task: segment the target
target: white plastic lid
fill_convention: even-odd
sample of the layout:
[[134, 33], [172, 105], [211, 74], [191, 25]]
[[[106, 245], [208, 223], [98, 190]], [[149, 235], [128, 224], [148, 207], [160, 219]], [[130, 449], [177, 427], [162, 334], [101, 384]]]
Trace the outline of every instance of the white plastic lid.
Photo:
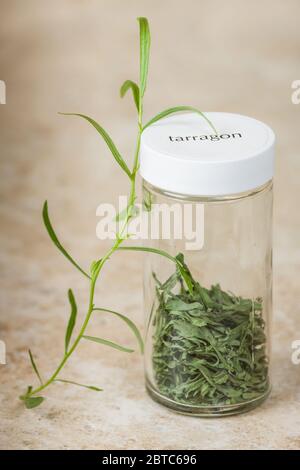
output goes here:
[[152, 185], [167, 191], [194, 196], [211, 196], [235, 194], [257, 188], [272, 179], [274, 171], [274, 152], [275, 136], [272, 130], [265, 124], [252, 118], [232, 113], [209, 112], [205, 114], [215, 127], [219, 135], [217, 135], [202, 116], [196, 113], [181, 113], [163, 119], [146, 128], [142, 135], [140, 151], [140, 173], [143, 178]]

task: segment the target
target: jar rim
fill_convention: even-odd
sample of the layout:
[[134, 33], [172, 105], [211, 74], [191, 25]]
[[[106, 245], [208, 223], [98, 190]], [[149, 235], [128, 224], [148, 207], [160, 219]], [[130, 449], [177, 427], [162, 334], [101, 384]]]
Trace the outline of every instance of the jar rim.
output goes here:
[[255, 196], [265, 191], [273, 190], [273, 179], [258, 187], [250, 190], [237, 193], [233, 194], [221, 195], [214, 195], [210, 196], [204, 195], [190, 195], [179, 193], [172, 192], [155, 186], [150, 183], [143, 178], [142, 179], [142, 184], [145, 189], [168, 198], [175, 200], [191, 202], [224, 202], [235, 201]]

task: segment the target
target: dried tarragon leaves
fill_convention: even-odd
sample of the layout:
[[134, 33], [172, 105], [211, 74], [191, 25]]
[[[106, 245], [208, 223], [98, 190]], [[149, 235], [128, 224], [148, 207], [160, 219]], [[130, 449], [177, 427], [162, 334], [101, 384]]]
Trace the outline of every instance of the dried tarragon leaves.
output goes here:
[[[153, 354], [152, 358], [154, 375], [158, 389], [164, 395], [176, 401], [193, 405], [231, 405], [261, 397], [268, 389], [268, 362], [266, 348], [265, 324], [262, 315], [262, 300], [258, 298], [254, 300], [238, 297], [222, 290], [218, 283], [209, 289], [203, 287], [194, 280], [184, 261], [183, 255], [179, 254], [176, 258], [184, 265], [193, 287], [192, 292], [184, 287], [184, 282], [178, 270], [162, 284], [155, 275], [158, 306], [151, 321], [153, 326]], [[173, 293], [176, 287], [179, 288], [180, 294]]]

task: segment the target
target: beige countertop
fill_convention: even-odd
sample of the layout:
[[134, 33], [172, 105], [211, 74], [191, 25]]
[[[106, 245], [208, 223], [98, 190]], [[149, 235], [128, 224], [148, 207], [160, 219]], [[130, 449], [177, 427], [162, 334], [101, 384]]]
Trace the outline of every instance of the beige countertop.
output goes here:
[[[57, 0], [51, 2], [4, 0], [1, 9], [0, 79], [7, 83], [7, 105], [0, 105], [1, 172], [0, 201], [1, 233], [1, 302], [0, 337], [7, 345], [7, 365], [0, 365], [0, 448], [5, 449], [262, 449], [300, 449], [300, 367], [291, 362], [292, 342], [300, 339], [299, 282], [300, 253], [299, 244], [300, 213], [298, 208], [300, 167], [299, 146], [300, 107], [291, 103], [291, 82], [300, 78], [299, 63], [300, 32], [299, 27], [300, 6], [298, 0], [253, 2], [238, 1], [199, 3], [187, 0], [182, 14], [174, 1], [156, 2], [115, 0], [111, 2], [95, 0], [88, 2]], [[34, 410], [25, 410], [17, 397], [34, 379], [27, 357], [28, 346], [32, 349], [44, 375], [51, 374], [63, 351], [65, 325], [69, 314], [66, 290], [72, 286], [78, 300], [81, 320], [88, 300], [88, 284], [56, 250], [48, 238], [41, 221], [42, 203], [47, 198], [52, 220], [61, 239], [84, 267], [104, 252], [107, 244], [96, 239], [96, 207], [101, 202], [115, 202], [118, 194], [127, 194], [127, 182], [92, 128], [76, 119], [58, 116], [57, 111], [83, 112], [95, 117], [107, 127], [128, 159], [132, 155], [135, 132], [134, 109], [128, 96], [122, 103], [118, 96], [118, 87], [125, 78], [135, 78], [137, 71], [138, 37], [135, 17], [142, 14], [150, 18], [153, 37], [149, 87], [145, 105], [147, 117], [171, 105], [192, 104], [202, 109], [238, 112], [261, 119], [274, 128], [277, 136], [277, 163], [275, 183], [274, 240], [273, 392], [262, 406], [247, 414], [221, 419], [196, 419], [175, 414], [153, 402], [145, 393], [142, 358], [138, 353], [126, 354], [99, 345], [82, 343], [67, 366], [64, 377], [101, 386], [106, 390], [97, 393], [62, 384], [55, 384], [47, 390], [45, 404]], [[142, 328], [142, 254], [116, 253], [104, 269], [96, 295], [98, 304], [126, 313]], [[89, 327], [90, 333], [131, 345], [135, 344], [129, 331], [107, 315], [95, 315]]]

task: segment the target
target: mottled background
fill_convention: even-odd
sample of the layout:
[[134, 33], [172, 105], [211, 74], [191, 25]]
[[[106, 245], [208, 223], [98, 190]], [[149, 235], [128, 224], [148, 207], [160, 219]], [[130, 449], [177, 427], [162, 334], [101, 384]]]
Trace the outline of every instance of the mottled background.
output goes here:
[[[209, 1], [141, 0], [0, 0], [0, 77], [7, 85], [7, 105], [0, 105], [1, 207], [1, 305], [0, 338], [7, 343], [7, 366], [0, 365], [1, 383], [0, 447], [4, 449], [59, 449], [81, 448], [105, 449], [290, 448], [300, 448], [300, 367], [291, 363], [291, 342], [300, 338], [299, 299], [299, 174], [300, 170], [299, 147], [300, 106], [291, 103], [291, 82], [300, 78], [300, 0], [213, 0]], [[53, 222], [66, 246], [85, 267], [104, 252], [105, 244], [95, 237], [96, 206], [103, 201], [115, 201], [118, 193], [127, 194], [128, 184], [93, 129], [78, 119], [58, 116], [57, 111], [79, 111], [95, 117], [108, 129], [129, 161], [132, 157], [136, 125], [134, 108], [129, 97], [122, 101], [118, 97], [119, 86], [126, 77], [136, 79], [138, 71], [138, 29], [135, 17], [142, 15], [149, 17], [152, 34], [152, 53], [148, 92], [145, 102], [145, 114], [149, 117], [165, 107], [188, 103], [204, 110], [230, 111], [249, 115], [267, 122], [277, 133], [277, 165], [275, 182], [274, 265], [274, 388], [270, 399], [261, 407], [246, 415], [218, 420], [193, 419], [175, 414], [152, 402], [144, 392], [142, 360], [138, 353], [126, 355], [99, 345], [82, 344], [67, 367], [64, 376], [106, 387], [102, 394], [61, 385], [48, 388], [46, 404], [32, 411], [25, 410], [16, 397], [34, 380], [27, 356], [28, 347], [32, 348], [44, 375], [50, 374], [62, 354], [64, 329], [69, 310], [66, 295], [69, 286], [75, 290], [82, 316], [87, 301], [88, 284], [56, 250], [49, 240], [41, 222], [41, 204], [47, 198]], [[131, 256], [118, 253], [105, 268], [97, 293], [97, 303], [124, 312], [142, 326], [141, 255]], [[130, 345], [134, 344], [131, 333], [107, 316], [94, 317], [89, 332]]]

